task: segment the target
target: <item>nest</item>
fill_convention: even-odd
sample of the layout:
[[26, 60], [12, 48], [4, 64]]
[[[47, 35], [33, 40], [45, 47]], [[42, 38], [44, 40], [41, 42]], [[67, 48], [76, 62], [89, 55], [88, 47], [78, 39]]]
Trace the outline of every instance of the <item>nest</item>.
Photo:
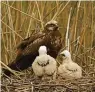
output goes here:
[[21, 79], [19, 79], [15, 76], [14, 75], [9, 78], [2, 77], [1, 82], [1, 92], [95, 92], [95, 76], [91, 77], [93, 76], [85, 76], [80, 79], [76, 79], [70, 80], [68, 78], [68, 80], [60, 78], [59, 77], [55, 80], [48, 79], [46, 78], [42, 80], [40, 79], [42, 78], [37, 78], [34, 74], [29, 71], [27, 72], [25, 72], [25, 74], [20, 75]]

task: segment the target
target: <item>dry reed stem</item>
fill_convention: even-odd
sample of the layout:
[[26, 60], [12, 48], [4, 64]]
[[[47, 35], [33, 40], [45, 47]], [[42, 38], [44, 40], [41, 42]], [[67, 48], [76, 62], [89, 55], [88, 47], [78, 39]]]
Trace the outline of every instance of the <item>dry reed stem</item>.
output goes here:
[[[18, 29], [22, 31], [21, 29], [26, 21], [27, 16], [25, 16], [22, 21], [21, 27]], [[31, 3], [30, 3], [27, 9], [26, 13], [28, 14], [29, 10], [29, 7], [31, 7]], [[27, 36], [27, 35], [26, 34], [26, 36]]]
[[86, 17], [85, 19], [86, 15], [86, 11], [85, 2], [84, 3], [84, 18], [83, 27], [84, 27], [81, 33], [81, 36], [79, 50], [81, 46], [84, 38], [87, 25], [86, 24]]
[[78, 21], [77, 23], [78, 19], [79, 11], [81, 2], [80, 0], [77, 7], [77, 11], [75, 23], [75, 27], [74, 31], [75, 29], [74, 38], [75, 41], [76, 37], [76, 33], [77, 29], [76, 31], [77, 27], [77, 25]]
[[[5, 18], [8, 13], [8, 10], [2, 18], [2, 20]], [[16, 2], [14, 0], [14, 2], [9, 6], [14, 6], [12, 5]]]
[[[91, 12], [92, 16], [91, 21], [92, 21], [91, 24], [91, 29], [92, 33], [91, 36], [91, 49], [93, 47], [93, 43], [94, 33], [93, 34], [94, 28], [94, 19], [93, 21], [94, 16], [93, 15], [94, 15], [93, 11], [94, 13], [93, 6], [93, 1], [91, 4], [92, 11]], [[90, 63], [92, 59], [93, 58], [90, 58]], [[90, 55], [92, 55], [92, 52], [90, 52]]]
[[[8, 49], [7, 51], [7, 46], [5, 44], [4, 36], [2, 34], [3, 45], [5, 50], [6, 51], [4, 52], [9, 54]], [[5, 61], [6, 59], [5, 63], [8, 64], [8, 59], [6, 53], [5, 56]]]
[[62, 3], [57, 10], [57, 11], [54, 15], [52, 19], [53, 20], [55, 20], [57, 15], [58, 15], [59, 12], [61, 7], [62, 7], [63, 3]]
[[1, 20], [1, 22], [11, 30], [20, 38], [23, 40], [23, 38], [14, 30], [4, 22]]
[[69, 29], [71, 16], [72, 6], [70, 9], [70, 13], [69, 14], [67, 27], [66, 37], [65, 41], [66, 39], [65, 43], [67, 47], [68, 52], [69, 51], [70, 45], [69, 38], [70, 40], [70, 33]]
[[43, 20], [41, 16], [40, 10], [38, 4], [37, 0], [36, 3], [39, 16], [41, 23], [41, 27], [42, 31], [44, 28], [43, 24]]
[[[59, 8], [58, 9], [57, 5], [51, 9], [46, 15], [47, 16], [43, 17], [43, 21], [45, 19], [57, 8], [57, 12]], [[63, 3], [60, 3], [59, 6], [60, 7]]]
[[[25, 39], [26, 37], [27, 39], [30, 35], [30, 30], [32, 22], [32, 19], [30, 19], [29, 24], [26, 35]], [[33, 17], [34, 12], [33, 14], [35, 8], [35, 4], [34, 3], [33, 9], [31, 14]], [[31, 3], [30, 3], [29, 7], [30, 5], [29, 13], [31, 10], [31, 5], [30, 7]]]
[[94, 47], [88, 50], [87, 50], [84, 52], [78, 55], [81, 56], [87, 53], [88, 52], [89, 52], [95, 48], [95, 45]]
[[63, 10], [61, 10], [52, 18], [55, 19], [64, 11], [64, 10], [70, 2], [70, 0], [69, 0], [62, 9]]
[[[80, 39], [80, 36], [75, 39], [77, 40], [72, 41], [70, 44], [70, 45], [75, 44], [76, 41]], [[60, 50], [59, 53], [68, 47], [66, 46]]]
[[0, 62], [4, 67], [5, 67], [11, 72], [18, 78], [22, 80], [24, 79], [22, 79], [18, 76], [16, 72], [15, 72], [10, 68], [1, 61]]
[[[77, 8], [76, 19], [75, 17], [75, 22], [74, 35], [74, 41], [76, 39], [77, 27], [78, 21], [79, 11], [81, 3], [81, 1], [79, 1]], [[78, 46], [78, 44], [75, 50], [75, 52], [77, 55], [79, 50]], [[74, 57], [74, 62], [76, 59], [76, 57]], [[81, 38], [80, 37], [80, 39], [81, 39]]]
[[95, 61], [95, 58], [94, 58], [90, 56], [88, 56], [89, 58]]
[[39, 22], [42, 22], [40, 20], [26, 13], [15, 8], [9, 5], [2, 2], [1, 3], [3, 4], [10, 7], [11, 8], [25, 15], [34, 19]]

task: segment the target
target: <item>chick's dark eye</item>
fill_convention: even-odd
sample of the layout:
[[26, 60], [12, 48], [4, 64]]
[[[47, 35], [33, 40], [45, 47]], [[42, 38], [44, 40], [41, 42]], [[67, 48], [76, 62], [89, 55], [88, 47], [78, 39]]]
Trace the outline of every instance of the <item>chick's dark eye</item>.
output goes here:
[[50, 24], [50, 26], [55, 26], [55, 24]]
[[63, 54], [61, 55], [65, 57], [65, 54]]

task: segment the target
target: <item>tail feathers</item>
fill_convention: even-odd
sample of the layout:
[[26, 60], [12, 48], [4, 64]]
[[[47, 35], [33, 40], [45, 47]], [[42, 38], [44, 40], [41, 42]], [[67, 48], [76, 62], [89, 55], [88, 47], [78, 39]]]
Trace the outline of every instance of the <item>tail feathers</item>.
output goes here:
[[[16, 66], [16, 63], [13, 62], [7, 65], [10, 69], [20, 71]], [[2, 70], [5, 75], [10, 76], [12, 75], [10, 74], [13, 74], [11, 71], [5, 68], [2, 69]]]

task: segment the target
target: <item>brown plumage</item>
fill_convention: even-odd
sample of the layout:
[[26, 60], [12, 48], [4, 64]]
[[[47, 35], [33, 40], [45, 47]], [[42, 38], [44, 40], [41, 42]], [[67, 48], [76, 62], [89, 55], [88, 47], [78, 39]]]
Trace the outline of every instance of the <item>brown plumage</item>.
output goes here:
[[[33, 62], [36, 57], [37, 55], [38, 57], [38, 50], [41, 45], [45, 45], [46, 46], [48, 51], [47, 52], [48, 54], [54, 58], [56, 58], [58, 54], [58, 53], [60, 50], [62, 46], [61, 35], [59, 31], [58, 25], [56, 21], [50, 21], [47, 23], [46, 24], [44, 28], [44, 31], [42, 32], [35, 33], [28, 38], [22, 41], [17, 48], [17, 56], [16, 58], [12, 63], [8, 64], [9, 67], [14, 70], [18, 70], [17, 71], [26, 69], [31, 66]], [[6, 70], [3, 72], [8, 75], [12, 74], [9, 72], [11, 71]]]

